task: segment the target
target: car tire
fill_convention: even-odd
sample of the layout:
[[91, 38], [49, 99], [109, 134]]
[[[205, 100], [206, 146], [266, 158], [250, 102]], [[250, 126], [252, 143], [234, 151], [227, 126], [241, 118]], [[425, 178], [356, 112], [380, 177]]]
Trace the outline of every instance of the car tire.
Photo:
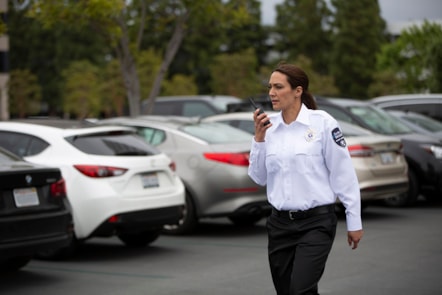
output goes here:
[[31, 260], [33, 256], [20, 256], [16, 257], [8, 258], [4, 260], [0, 260], [0, 272], [15, 272], [27, 265]]
[[401, 207], [410, 206], [414, 205], [417, 201], [419, 194], [419, 186], [417, 178], [414, 172], [410, 169], [408, 172], [409, 183], [409, 187], [408, 192], [389, 198], [388, 198], [384, 200], [384, 204], [390, 207]]
[[157, 240], [161, 233], [161, 229], [154, 229], [156, 230], [151, 230], [135, 233], [123, 233], [118, 235], [118, 237], [126, 246], [135, 248], [139, 248], [144, 247]]
[[194, 231], [198, 224], [198, 220], [194, 203], [192, 200], [192, 198], [188, 192], [186, 192], [185, 200], [185, 204], [183, 208], [183, 212], [182, 217], [177, 224], [165, 225], [163, 231], [164, 233], [168, 234], [177, 235], [181, 235], [188, 234]]

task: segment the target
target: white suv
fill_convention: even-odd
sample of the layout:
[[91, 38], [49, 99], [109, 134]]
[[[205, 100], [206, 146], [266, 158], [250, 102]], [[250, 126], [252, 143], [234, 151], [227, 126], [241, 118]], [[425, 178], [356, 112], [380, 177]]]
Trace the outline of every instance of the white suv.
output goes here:
[[75, 239], [71, 245], [59, 253], [51, 253], [46, 256], [63, 256], [70, 255], [78, 242], [93, 237], [105, 237], [116, 235], [128, 246], [145, 246], [158, 238], [164, 225], [176, 223], [181, 218], [184, 201], [184, 187], [180, 178], [175, 174], [174, 165], [170, 158], [145, 142], [130, 128], [114, 126], [77, 126], [79, 122], [67, 122], [63, 120], [48, 121], [36, 120], [31, 123], [15, 122], [0, 122], [0, 146], [30, 162], [59, 167], [66, 182], [67, 195], [73, 209]]

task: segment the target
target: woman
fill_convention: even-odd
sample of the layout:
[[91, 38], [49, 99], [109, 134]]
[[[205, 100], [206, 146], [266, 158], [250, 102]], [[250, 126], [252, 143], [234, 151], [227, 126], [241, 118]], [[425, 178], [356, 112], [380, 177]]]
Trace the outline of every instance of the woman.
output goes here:
[[348, 244], [355, 250], [363, 234], [360, 212], [360, 194], [357, 177], [343, 136], [336, 120], [324, 111], [316, 110], [315, 100], [308, 91], [308, 77], [301, 68], [288, 64], [280, 64], [271, 74], [268, 87], [273, 109], [280, 112], [270, 116], [258, 110], [254, 111], [255, 133], [250, 155], [249, 175], [257, 184], [267, 186], [268, 200], [273, 207], [272, 214], [267, 218], [269, 264], [274, 285], [278, 295], [318, 294], [318, 283], [323, 273], [335, 236], [337, 219], [334, 209], [337, 196], [345, 207], [348, 235]]

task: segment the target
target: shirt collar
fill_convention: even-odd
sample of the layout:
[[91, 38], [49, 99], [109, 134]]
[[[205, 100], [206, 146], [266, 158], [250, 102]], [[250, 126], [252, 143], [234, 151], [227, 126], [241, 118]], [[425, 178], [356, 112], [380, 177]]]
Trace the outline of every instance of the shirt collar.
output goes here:
[[[310, 125], [309, 112], [310, 111], [302, 102], [300, 111], [298, 114], [297, 118], [295, 122], [297, 122], [307, 126]], [[279, 125], [285, 124], [284, 123], [282, 115], [282, 112], [279, 112], [277, 118], [277, 120], [274, 125], [276, 129]]]

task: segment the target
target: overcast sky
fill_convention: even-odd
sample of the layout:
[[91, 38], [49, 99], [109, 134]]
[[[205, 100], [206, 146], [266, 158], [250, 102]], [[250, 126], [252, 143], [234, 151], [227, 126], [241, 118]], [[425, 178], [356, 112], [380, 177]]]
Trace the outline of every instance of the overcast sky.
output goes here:
[[[382, 16], [388, 23], [413, 21], [426, 19], [431, 20], [442, 20], [442, 0], [378, 0], [380, 7]], [[276, 15], [274, 7], [277, 4], [284, 2], [283, 0], [261, 0], [261, 5], [262, 13], [261, 15], [263, 24], [274, 24]]]

